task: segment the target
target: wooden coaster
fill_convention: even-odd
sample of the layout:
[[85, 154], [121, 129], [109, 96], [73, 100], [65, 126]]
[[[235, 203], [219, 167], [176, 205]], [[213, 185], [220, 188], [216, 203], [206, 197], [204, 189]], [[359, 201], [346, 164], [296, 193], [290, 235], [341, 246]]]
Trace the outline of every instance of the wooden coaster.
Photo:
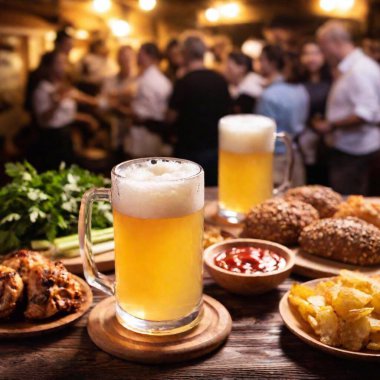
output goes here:
[[154, 336], [135, 333], [121, 326], [118, 322], [115, 315], [115, 297], [109, 297], [98, 304], [90, 313], [87, 328], [90, 338], [98, 347], [106, 352], [119, 358], [137, 362], [153, 364], [160, 363], [170, 363], [190, 360], [204, 355], [218, 348], [226, 339], [230, 333], [232, 322], [230, 314], [223, 305], [214, 299], [205, 295], [203, 299], [203, 315], [198, 325], [189, 331], [177, 335], [159, 336]]

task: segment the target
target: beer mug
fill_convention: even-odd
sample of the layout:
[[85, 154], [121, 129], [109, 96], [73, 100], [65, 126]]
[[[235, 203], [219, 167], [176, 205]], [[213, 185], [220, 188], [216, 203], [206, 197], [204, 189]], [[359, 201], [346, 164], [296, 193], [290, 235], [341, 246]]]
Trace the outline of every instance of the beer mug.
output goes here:
[[[231, 223], [237, 223], [243, 220], [246, 213], [254, 206], [270, 198], [275, 194], [282, 192], [289, 187], [292, 174], [293, 158], [292, 140], [284, 133], [276, 133], [276, 126], [275, 121], [267, 117], [256, 115], [230, 115], [220, 119], [219, 128], [219, 215]], [[273, 186], [273, 159], [275, 142], [276, 138], [283, 142], [286, 147], [287, 162], [282, 183], [274, 191]]]
[[[154, 335], [179, 333], [189, 329], [199, 322], [203, 290], [202, 279], [202, 256], [204, 189], [204, 171], [198, 164], [185, 160], [173, 158], [145, 158], [124, 162], [114, 167], [111, 174], [111, 189], [91, 189], [83, 195], [79, 219], [79, 232], [80, 248], [85, 278], [90, 285], [108, 294], [116, 296], [116, 316], [121, 325], [136, 332]], [[115, 281], [97, 271], [91, 244], [91, 215], [93, 201], [108, 201], [112, 203], [113, 215], [115, 254]]]

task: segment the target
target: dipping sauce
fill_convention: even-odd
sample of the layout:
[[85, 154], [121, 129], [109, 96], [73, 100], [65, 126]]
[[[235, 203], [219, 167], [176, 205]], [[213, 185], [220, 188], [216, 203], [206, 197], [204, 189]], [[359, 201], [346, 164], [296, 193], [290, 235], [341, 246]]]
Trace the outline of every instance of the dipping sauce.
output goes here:
[[283, 257], [268, 249], [257, 248], [249, 246], [237, 247], [229, 248], [219, 253], [214, 259], [215, 265], [221, 268], [232, 272], [244, 274], [251, 274], [259, 272], [264, 273], [272, 272], [285, 267], [286, 265], [286, 261]]

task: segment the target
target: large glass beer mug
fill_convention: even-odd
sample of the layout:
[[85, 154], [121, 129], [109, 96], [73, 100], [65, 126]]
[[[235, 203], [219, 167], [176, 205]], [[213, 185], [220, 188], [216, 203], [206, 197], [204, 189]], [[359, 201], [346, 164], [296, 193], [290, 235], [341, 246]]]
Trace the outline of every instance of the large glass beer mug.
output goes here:
[[[204, 193], [204, 171], [198, 164], [189, 161], [172, 158], [148, 158], [128, 161], [120, 164], [113, 168], [111, 178], [112, 182], [111, 189], [92, 189], [85, 193], [82, 200], [79, 223], [80, 248], [85, 276], [90, 285], [116, 297], [116, 317], [123, 326], [137, 332], [149, 334], [170, 334], [184, 331], [192, 327], [198, 322], [202, 299], [202, 249]], [[91, 209], [93, 201], [107, 200], [112, 203], [114, 223], [115, 259], [115, 282], [97, 271], [91, 246]]]
[[[267, 117], [256, 115], [229, 115], [219, 120], [219, 172], [218, 176], [219, 190], [219, 215], [233, 224], [241, 221], [246, 213], [254, 206], [272, 197], [274, 193], [283, 191], [289, 186], [293, 161], [292, 140], [284, 133], [276, 133], [276, 126], [275, 121]], [[273, 159], [275, 142], [276, 138], [280, 140], [286, 145], [287, 163], [284, 174], [283, 181], [277, 189], [273, 190]]]

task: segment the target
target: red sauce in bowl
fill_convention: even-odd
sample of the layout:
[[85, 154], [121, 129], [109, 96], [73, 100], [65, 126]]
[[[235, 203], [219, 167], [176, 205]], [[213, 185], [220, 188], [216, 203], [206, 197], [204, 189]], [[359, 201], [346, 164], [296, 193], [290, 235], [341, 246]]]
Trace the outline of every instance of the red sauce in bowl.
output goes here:
[[241, 246], [237, 247], [229, 248], [217, 254], [214, 260], [215, 265], [221, 268], [232, 272], [244, 274], [251, 274], [260, 272], [263, 273], [273, 272], [286, 266], [286, 260], [280, 255], [268, 249], [258, 248], [250, 246]]

